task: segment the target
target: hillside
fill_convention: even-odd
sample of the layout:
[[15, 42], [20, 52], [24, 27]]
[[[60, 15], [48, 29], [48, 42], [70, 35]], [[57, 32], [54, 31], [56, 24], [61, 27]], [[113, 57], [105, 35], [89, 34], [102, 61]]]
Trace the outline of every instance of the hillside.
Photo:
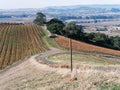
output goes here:
[[[120, 51], [116, 50], [109, 49], [97, 46], [89, 44], [75, 40], [72, 40], [73, 44], [72, 42], [73, 46], [72, 44], [74, 50], [81, 51], [93, 52], [97, 52], [102, 53], [113, 55], [120, 56]], [[55, 39], [58, 44], [62, 47], [68, 49], [69, 47], [69, 39], [65, 37], [59, 36]]]
[[[51, 38], [48, 39], [46, 30], [41, 30], [43, 29], [47, 29], [44, 27], [40, 28], [36, 25], [11, 25], [5, 26], [7, 25], [1, 27], [4, 29], [0, 29], [0, 33], [2, 34], [1, 38], [1, 42], [2, 42], [4, 34], [1, 33], [6, 31], [5, 37], [6, 35], [7, 39], [5, 39], [5, 43], [3, 47], [8, 47], [8, 48], [4, 50], [3, 48], [1, 55], [2, 56], [4, 56], [4, 51], [7, 50], [6, 52], [12, 52], [15, 50], [16, 55], [18, 55], [13, 59], [17, 59], [13, 62], [11, 58], [6, 57], [8, 55], [12, 57], [13, 54], [6, 53], [4, 63], [5, 63], [9, 62], [6, 60], [10, 60], [12, 63], [15, 62], [13, 65], [0, 71], [0, 90], [119, 90], [120, 88], [120, 72], [119, 70], [120, 66], [118, 62], [112, 61], [108, 59], [100, 57], [98, 53], [96, 53], [96, 56], [89, 53], [83, 52], [85, 53], [77, 53], [73, 55], [74, 60], [73, 65], [74, 63], [73, 70], [77, 70], [77, 80], [72, 82], [71, 78], [71, 74], [69, 66], [70, 66], [69, 56], [69, 52], [50, 56], [51, 58], [52, 59], [48, 58], [49, 54], [56, 53], [48, 51], [44, 53], [43, 52], [49, 49], [48, 48], [48, 47], [55, 46], [57, 46], [53, 39]], [[115, 55], [120, 55], [120, 52], [118, 51], [95, 46], [74, 40], [73, 41], [73, 49], [76, 50], [82, 51], [97, 52], [105, 53]], [[55, 39], [59, 45], [65, 48], [68, 48], [68, 38], [62, 37], [63, 36], [59, 36]], [[68, 68], [60, 68], [59, 64], [55, 66], [53, 66], [47, 65], [43, 62], [46, 57], [50, 61], [62, 63], [61, 66], [68, 65]], [[25, 59], [18, 61], [20, 57]], [[77, 69], [75, 69], [75, 65], [79, 65]], [[4, 28], [9, 27], [9, 30]], [[56, 49], [52, 47], [53, 51]], [[23, 57], [19, 55], [24, 55], [24, 57]], [[12, 47], [13, 49], [8, 49]], [[17, 52], [20, 51], [21, 53]], [[41, 58], [38, 57], [41, 56]], [[14, 32], [11, 31], [13, 30]], [[28, 56], [30, 57], [25, 57]]]
[[42, 28], [38, 27], [40, 26], [29, 24], [29, 25], [27, 24], [22, 25], [24, 24], [17, 25], [11, 24], [12, 25], [8, 24], [1, 24], [0, 27], [0, 69], [1, 69], [7, 66], [12, 64], [12, 63], [24, 58], [28, 56], [29, 56], [48, 50], [47, 46], [46, 46], [42, 40], [42, 39], [44, 35], [41, 31], [42, 31]]
[[[64, 74], [63, 75], [67, 73], [68, 72], [70, 71], [68, 69], [67, 72], [64, 72], [65, 71], [67, 70], [60, 70], [59, 68], [59, 73], [55, 71], [58, 70], [58, 69], [55, 69], [52, 68], [46, 65], [43, 65], [35, 61], [37, 60], [35, 58], [36, 56], [37, 55], [33, 56], [24, 60], [25, 61], [20, 62], [15, 64], [14, 67], [12, 67], [1, 72], [0, 73], [0, 90], [48, 90], [52, 89], [53, 90], [56, 86], [57, 83], [58, 85], [57, 87], [61, 86], [67, 82], [61, 77], [62, 75], [60, 74]], [[59, 82], [61, 82], [60, 86], [59, 83]], [[64, 73], [62, 73], [63, 71]]]
[[[77, 70], [77, 79], [79, 80], [74, 81], [70, 81], [70, 69], [60, 68], [56, 68], [50, 67], [47, 65], [36, 62], [36, 58], [34, 58], [38, 55], [35, 55], [21, 62], [16, 64], [12, 67], [1, 72], [0, 73], [0, 90], [119, 90], [120, 88], [120, 77], [119, 66], [104, 66], [103, 69], [99, 67], [96, 69], [95, 69], [90, 66], [84, 65], [86, 64], [80, 65], [80, 66]], [[116, 70], [114, 69], [117, 68]]]

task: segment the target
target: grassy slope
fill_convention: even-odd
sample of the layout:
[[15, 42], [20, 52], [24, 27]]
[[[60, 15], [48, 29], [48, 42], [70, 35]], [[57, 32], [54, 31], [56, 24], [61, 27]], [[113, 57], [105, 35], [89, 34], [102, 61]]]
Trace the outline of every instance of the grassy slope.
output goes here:
[[[79, 68], [83, 69], [84, 74], [82, 73], [79, 74], [83, 74], [82, 79], [81, 78], [82, 83], [80, 82], [79, 79], [77, 83], [83, 88], [87, 90], [116, 90], [120, 90], [120, 81], [119, 83], [120, 77], [118, 76], [120, 73], [117, 69], [117, 71], [112, 70], [112, 69], [107, 72], [103, 70], [104, 71], [98, 71], [89, 69], [92, 71], [87, 70], [87, 69], [95, 67], [99, 68], [100, 67], [105, 68], [103, 69], [109, 68], [107, 69], [114, 68], [120, 68], [120, 62], [115, 62], [116, 58], [113, 58], [113, 60], [110, 59], [105, 57], [101, 57], [101, 53], [103, 55], [105, 54], [103, 53], [117, 56], [120, 56], [120, 51], [116, 50], [109, 49], [96, 46], [88, 44], [81, 42], [79, 42], [75, 40], [73, 40], [73, 49], [79, 51], [85, 51], [89, 52], [88, 54], [84, 52], [85, 53], [74, 53], [73, 56], [73, 64], [79, 66]], [[70, 57], [69, 53], [62, 53], [64, 54], [59, 54], [52, 56], [48, 57], [48, 60], [50, 60], [54, 62], [69, 64], [70, 64]], [[57, 43], [62, 47], [68, 49], [69, 43], [67, 38], [59, 36], [59, 37], [56, 38]], [[87, 83], [86, 87], [82, 84], [83, 83]], [[86, 82], [84, 82], [84, 79], [87, 78]], [[94, 56], [92, 53], [90, 52], [94, 52]], [[117, 79], [114, 78], [116, 77]], [[85, 67], [85, 71], [84, 69]], [[114, 81], [115, 80], [117, 81]]]
[[[120, 62], [117, 62], [116, 60], [116, 62], [112, 60], [111, 60], [108, 58], [103, 57], [98, 54], [94, 55], [91, 53], [85, 54], [87, 53], [73, 53], [73, 62], [74, 64], [83, 65], [83, 64], [88, 65], [93, 65], [91, 66], [98, 65], [119, 65], [120, 63]], [[53, 56], [49, 56], [48, 59], [49, 60], [54, 62], [65, 63], [69, 64], [70, 62], [70, 54], [68, 53], [64, 53], [62, 54], [58, 54]]]
[[[115, 80], [115, 79], [111, 73], [107, 73], [99, 71], [100, 72], [92, 71], [91, 72], [85, 71], [85, 72], [81, 74], [83, 74], [83, 79], [81, 79], [81, 75], [80, 75], [81, 73], [77, 75], [79, 76], [80, 74], [79, 80], [75, 82], [71, 83], [65, 83], [63, 79], [62, 81], [62, 78], [58, 78], [55, 76], [53, 77], [57, 79], [60, 84], [56, 83], [56, 85], [53, 90], [71, 90], [75, 89], [74, 90], [78, 89], [81, 90], [86, 88], [86, 90], [91, 90], [95, 87], [97, 89], [103, 90], [103, 89], [107, 90], [110, 89], [110, 90], [118, 88], [118, 90], [119, 90], [120, 87], [118, 81], [120, 79], [119, 75], [119, 71], [118, 73], [117, 71], [115, 77], [119, 78], [116, 82], [109, 82], [107, 81], [111, 80]], [[96, 65], [100, 66], [104, 66], [108, 65], [108, 66], [112, 65], [111, 66], [115, 65], [119, 66], [119, 62], [115, 62], [111, 60], [110, 60], [107, 58], [97, 56], [89, 54], [85, 54], [87, 53], [83, 54], [75, 54], [73, 55], [74, 61], [74, 63], [81, 65], [88, 65], [92, 66]], [[43, 40], [49, 48], [54, 48], [52, 47], [60, 48], [58, 44], [57, 43], [56, 44], [54, 39], [46, 37], [48, 36], [48, 32], [46, 31], [46, 27], [41, 27], [44, 29], [43, 32], [45, 34], [45, 38], [44, 36]], [[67, 52], [66, 54], [58, 54], [58, 56], [54, 55], [56, 56], [50, 56], [49, 58], [50, 60], [70, 64], [68, 63], [69, 61], [69, 57], [70, 57]], [[86, 87], [83, 83], [90, 84], [88, 83], [92, 83], [91, 86], [87, 85]], [[93, 45], [91, 49], [94, 51], [94, 47]], [[108, 75], [112, 75], [110, 77], [106, 76]], [[114, 55], [114, 51], [112, 54]], [[108, 83], [106, 85], [106, 82], [108, 82]], [[87, 76], [84, 77], [84, 75], [85, 75]], [[117, 56], [119, 54], [118, 52]], [[48, 87], [51, 88], [51, 86]], [[89, 44], [88, 47], [89, 49]], [[109, 51], [108, 49], [107, 52]], [[99, 78], [94, 78], [97, 77]], [[105, 78], [100, 78], [103, 77]], [[88, 79], [87, 81], [85, 80]], [[101, 49], [100, 47], [99, 49]], [[105, 48], [104, 50], [106, 50]], [[95, 48], [96, 50], [96, 47]], [[116, 53], [115, 54], [116, 56]]]
[[2, 73], [0, 73], [0, 90], [119, 90], [120, 88], [120, 72], [112, 71], [108, 72], [104, 71], [97, 71], [88, 69], [84, 70], [84, 69], [79, 71], [77, 75], [78, 79], [77, 81], [69, 82], [70, 78], [70, 70], [63, 69], [57, 68], [52, 68], [48, 66], [40, 64], [33, 58], [31, 58], [17, 65]]
[[52, 48], [60, 48], [58, 44], [56, 42], [54, 38], [49, 38], [47, 28], [46, 30], [46, 26], [42, 26], [41, 28], [42, 28], [41, 32], [43, 33], [43, 37], [42, 40], [45, 44], [47, 47]]
[[[73, 44], [73, 49], [79, 51], [83, 51], [92, 52], [96, 52], [108, 54], [113, 55], [120, 56], [120, 51], [118, 50], [109, 49], [97, 46], [89, 44], [75, 40], [72, 40]], [[56, 41], [61, 47], [66, 48], [68, 49], [69, 47], [69, 39], [61, 36], [59, 36], [55, 39]]]
[[[77, 73], [78, 79], [74, 84], [75, 85], [74, 90], [85, 90], [83, 89], [88, 90], [120, 90], [120, 75], [119, 77], [120, 73], [119, 69], [120, 67], [120, 62], [115, 62], [106, 58], [102, 57], [99, 57], [99, 54], [94, 55], [89, 53], [90, 54], [82, 53], [74, 53], [73, 56], [73, 66], [76, 66], [77, 65], [80, 70], [78, 74]], [[62, 53], [64, 54], [59, 54], [51, 56], [48, 57], [48, 60], [59, 63], [63, 64], [67, 64], [70, 65], [70, 57], [69, 53]], [[118, 70], [114, 70], [114, 68], [118, 68]], [[99, 70], [99, 69], [103, 68], [103, 70]], [[98, 70], [97, 70], [94, 68], [98, 68]], [[107, 69], [108, 69], [108, 71], [104, 70]], [[61, 88], [60, 90], [62, 90]], [[67, 90], [66, 88], [65, 90]], [[73, 86], [73, 83], [72, 84]]]
[[[70, 76], [70, 70], [61, 70], [60, 68], [56, 69], [49, 67], [45, 65], [40, 64], [34, 59], [29, 59], [9, 69], [2, 73], [0, 73], [0, 90], [120, 90], [120, 72], [118, 71], [108, 71], [110, 72], [104, 71], [98, 71], [89, 69], [89, 68], [84, 70], [84, 68], [78, 72], [78, 79], [77, 81], [69, 82]], [[82, 55], [75, 54], [74, 57], [76, 59], [75, 62], [79, 63], [78, 59], [80, 58], [80, 61], [87, 63], [87, 62], [91, 63], [92, 63], [92, 65], [96, 64], [100, 64], [107, 63], [104, 65], [108, 64], [112, 64], [114, 63], [110, 61], [106, 62], [106, 59], [101, 62], [102, 61], [95, 62], [97, 59], [101, 60], [103, 59], [93, 55], [81, 54]], [[54, 47], [59, 47], [54, 41], [54, 39], [50, 39], [46, 36], [44, 36], [43, 40], [44, 44], [45, 42], [49, 48]], [[64, 59], [63, 62], [66, 58], [68, 62], [68, 54], [63, 55], [65, 56], [56, 57], [55, 58], [54, 60], [58, 58], [58, 60], [63, 58]], [[47, 34], [47, 32], [43, 30], [44, 34]], [[88, 59], [92, 60], [89, 62]], [[52, 58], [55, 56], [51, 57]], [[84, 59], [85, 61], [82, 60]], [[83, 62], [82, 64], [84, 65]], [[66, 72], [67, 71], [69, 72]]]
[[[4, 72], [0, 73], [0, 90], [54, 90], [54, 88], [58, 88], [64, 85], [66, 81], [62, 79], [65, 79], [63, 78], [62, 78], [61, 74], [56, 73], [53, 69], [45, 65], [42, 65], [37, 62], [36, 61], [34, 58], [31, 58], [19, 64], [9, 69]], [[59, 86], [60, 81], [61, 83]], [[57, 87], [56, 85], [57, 83]]]

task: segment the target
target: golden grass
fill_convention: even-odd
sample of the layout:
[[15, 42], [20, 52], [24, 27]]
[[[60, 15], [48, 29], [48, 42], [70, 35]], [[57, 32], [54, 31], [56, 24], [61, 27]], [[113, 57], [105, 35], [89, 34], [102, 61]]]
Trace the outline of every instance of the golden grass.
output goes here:
[[[75, 40], [72, 40], [73, 44], [73, 49], [75, 50], [82, 51], [95, 52], [103, 53], [113, 55], [120, 56], [120, 51], [118, 50], [114, 50], [101, 47], [89, 44], [79, 41]], [[58, 44], [62, 47], [68, 49], [69, 47], [69, 39], [65, 37], [61, 36], [59, 36], [55, 39]]]

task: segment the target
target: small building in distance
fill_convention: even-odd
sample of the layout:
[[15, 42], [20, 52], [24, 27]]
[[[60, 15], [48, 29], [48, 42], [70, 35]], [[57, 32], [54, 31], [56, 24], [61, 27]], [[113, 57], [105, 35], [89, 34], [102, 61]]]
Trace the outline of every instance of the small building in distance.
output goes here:
[[57, 34], [52, 34], [48, 37], [53, 38], [54, 38], [58, 36]]

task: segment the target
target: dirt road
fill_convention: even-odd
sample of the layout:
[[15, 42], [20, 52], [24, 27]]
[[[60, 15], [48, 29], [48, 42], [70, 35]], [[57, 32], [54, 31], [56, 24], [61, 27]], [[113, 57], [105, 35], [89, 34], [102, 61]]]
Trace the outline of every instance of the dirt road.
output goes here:
[[46, 57], [60, 53], [63, 53], [67, 51], [63, 50], [62, 50], [54, 48], [55, 49], [51, 49], [51, 50], [41, 54], [37, 57], [38, 62], [42, 62], [48, 65], [53, 64], [57, 64], [54, 62], [48, 61], [46, 58]]

